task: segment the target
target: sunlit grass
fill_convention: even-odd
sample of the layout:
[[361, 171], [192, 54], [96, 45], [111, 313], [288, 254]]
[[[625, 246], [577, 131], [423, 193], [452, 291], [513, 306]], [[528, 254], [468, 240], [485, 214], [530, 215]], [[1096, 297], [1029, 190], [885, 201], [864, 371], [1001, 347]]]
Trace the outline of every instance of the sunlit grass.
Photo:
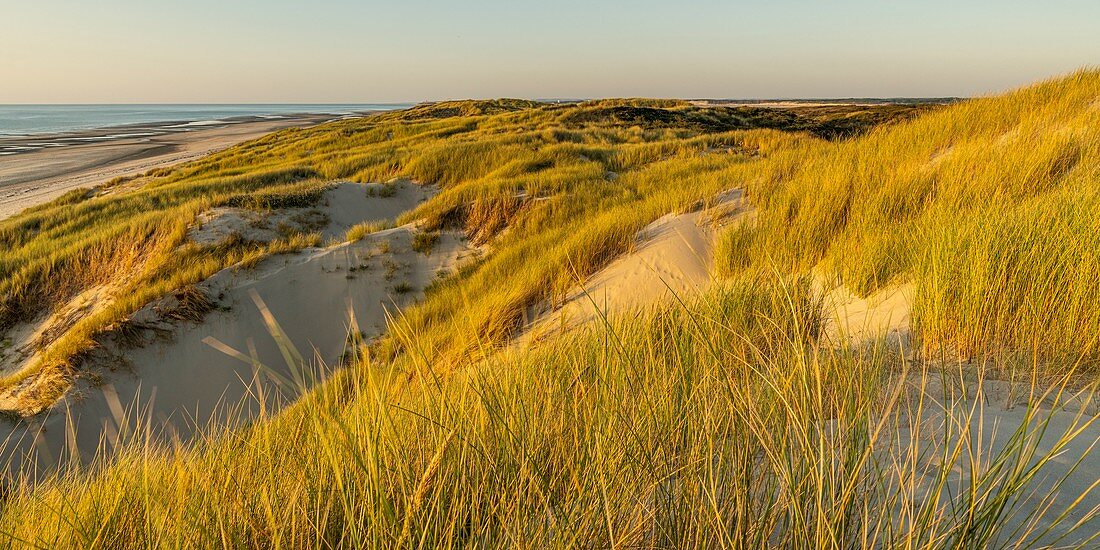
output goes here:
[[[1035, 433], [1046, 426], [1046, 412], [1030, 412], [1018, 436], [997, 449], [964, 435], [983, 413], [960, 402], [922, 405], [945, 420], [946, 432], [926, 441], [909, 415], [907, 378], [885, 349], [872, 352], [820, 347], [817, 340], [825, 315], [807, 280], [777, 281], [764, 278], [732, 281], [698, 301], [594, 325], [528, 353], [497, 355], [453, 376], [439, 376], [433, 358], [413, 349], [393, 366], [363, 360], [279, 415], [247, 430], [215, 434], [192, 450], [165, 452], [140, 441], [100, 473], [68, 472], [12, 495], [0, 519], [0, 530], [19, 540], [52, 547], [239, 546], [380, 547], [562, 547], [622, 546], [728, 548], [783, 546], [921, 548], [1006, 546], [1035, 539], [1062, 510], [1035, 508], [1017, 519], [1023, 539], [1007, 538], [1002, 531], [1037, 472], [1073, 438], [1074, 431], [1053, 433], [1046, 451], [1037, 451]], [[915, 389], [931, 391], [934, 384], [917, 377]], [[394, 331], [416, 330], [400, 318]]]
[[914, 307], [917, 333], [927, 354], [977, 359], [1019, 349], [1045, 356], [1051, 364], [1078, 357], [1095, 366], [1100, 357], [1095, 335], [1100, 331], [1100, 309], [1095, 281], [1100, 279], [1098, 200], [1100, 185], [1100, 72], [1083, 71], [1001, 96], [967, 101], [905, 123], [878, 129], [861, 138], [840, 143], [806, 142], [743, 171], [749, 195], [759, 212], [755, 223], [735, 228], [721, 238], [718, 268], [729, 274], [752, 268], [822, 268], [854, 291], [866, 295], [897, 282], [914, 281], [918, 286]]
[[[658, 200], [663, 208], [674, 202], [691, 202], [717, 190], [713, 170], [744, 158], [734, 154], [703, 162], [697, 156], [718, 145], [737, 153], [758, 152], [753, 132], [703, 134], [698, 130], [662, 126], [651, 130], [624, 129], [605, 122], [570, 126], [586, 143], [561, 142], [545, 129], [559, 127], [570, 110], [506, 102], [478, 104], [467, 117], [433, 118], [444, 111], [421, 110], [329, 124], [305, 130], [287, 130], [175, 168], [112, 183], [99, 193], [73, 194], [0, 223], [0, 243], [8, 250], [0, 259], [0, 331], [62, 309], [70, 298], [95, 287], [109, 285], [102, 307], [61, 332], [30, 366], [0, 379], [0, 388], [40, 375], [51, 382], [19, 406], [20, 413], [36, 412], [53, 401], [80, 371], [84, 351], [94, 348], [107, 331], [148, 302], [232, 266], [248, 267], [268, 255], [321, 244], [313, 234], [297, 233], [265, 246], [239, 240], [202, 248], [187, 240], [187, 231], [202, 211], [223, 205], [261, 210], [313, 206], [330, 180], [389, 181], [399, 177], [441, 185], [443, 192], [399, 221], [425, 220], [429, 226], [461, 225], [476, 243], [484, 243], [511, 223], [517, 236], [559, 231], [588, 215], [614, 207]], [[588, 274], [623, 246], [573, 253], [572, 263], [549, 267], [560, 282], [575, 273]], [[609, 181], [612, 170], [625, 173], [644, 170], [650, 163], [683, 173], [684, 183], [654, 196], [658, 175]], [[525, 303], [543, 297], [526, 288], [502, 292]], [[480, 336], [506, 337], [508, 332], [495, 330], [496, 321], [484, 319], [477, 322], [489, 330]], [[617, 229], [621, 242], [628, 231], [648, 221], [634, 214], [632, 223]], [[374, 225], [354, 227], [348, 238], [362, 238]], [[705, 186], [685, 185], [699, 178], [709, 178]], [[646, 208], [646, 216], [659, 217], [658, 208]], [[695, 166], [703, 166], [707, 173], [691, 174]], [[528, 205], [520, 219], [516, 215], [521, 205]], [[593, 242], [609, 243], [606, 235]]]
[[[481, 258], [433, 284], [422, 301], [397, 315], [383, 338], [356, 350], [350, 364], [280, 413], [239, 429], [211, 428], [195, 445], [170, 450], [137, 437], [120, 456], [12, 487], [0, 516], [0, 531], [18, 541], [44, 546], [501, 547], [709, 547], [940, 548], [1026, 547], [1073, 530], [1050, 503], [1056, 492], [1031, 498], [1043, 467], [1058, 463], [1092, 416], [1071, 414], [1070, 426], [1050, 423], [1054, 411], [1026, 404], [1021, 423], [995, 446], [980, 437], [986, 409], [969, 392], [953, 393], [946, 388], [973, 384], [974, 373], [1030, 368], [1031, 391], [1059, 403], [1063, 384], [1092, 389], [1100, 330], [1098, 198], [1100, 73], [1084, 72], [1000, 97], [972, 100], [837, 143], [777, 130], [735, 130], [745, 113], [698, 110], [677, 102], [624, 100], [547, 107], [512, 101], [449, 103], [277, 134], [167, 172], [114, 186], [133, 190], [100, 197], [73, 196], [0, 224], [0, 237], [18, 255], [0, 260], [0, 316], [8, 325], [122, 272], [128, 295], [54, 345], [58, 361], [78, 353], [100, 329], [150, 299], [198, 281], [222, 267], [317, 243], [313, 234], [262, 247], [235, 242], [213, 249], [185, 243], [186, 228], [202, 209], [222, 204], [261, 209], [305, 204], [329, 180], [386, 181], [401, 177], [440, 185], [440, 193], [397, 221], [418, 224], [423, 235], [455, 227], [485, 251]], [[635, 245], [638, 231], [663, 214], [688, 211], [732, 188], [744, 188], [755, 212], [719, 236], [716, 252], [717, 287], [701, 297], [596, 322], [527, 350], [512, 346], [532, 307], [558, 304], [585, 279]], [[836, 343], [821, 338], [829, 313], [816, 289], [823, 274], [864, 295], [899, 282], [915, 282], [914, 333], [921, 353], [908, 362], [902, 342]], [[1089, 510], [1075, 510], [1077, 524], [1087, 547]], [[380, 228], [368, 221], [347, 232], [352, 241]]]

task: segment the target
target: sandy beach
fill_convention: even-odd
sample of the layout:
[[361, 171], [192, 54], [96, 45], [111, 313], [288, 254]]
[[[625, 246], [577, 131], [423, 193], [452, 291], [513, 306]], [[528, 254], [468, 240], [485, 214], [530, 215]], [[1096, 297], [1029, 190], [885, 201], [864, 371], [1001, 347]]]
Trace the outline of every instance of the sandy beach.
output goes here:
[[310, 126], [341, 117], [333, 114], [301, 114], [276, 118], [242, 117], [209, 123], [168, 122], [123, 126], [61, 134], [43, 134], [28, 136], [0, 136], [0, 220], [9, 217], [26, 208], [49, 201], [74, 188], [95, 186], [116, 177], [138, 174], [156, 168], [196, 159], [208, 154], [285, 128]]

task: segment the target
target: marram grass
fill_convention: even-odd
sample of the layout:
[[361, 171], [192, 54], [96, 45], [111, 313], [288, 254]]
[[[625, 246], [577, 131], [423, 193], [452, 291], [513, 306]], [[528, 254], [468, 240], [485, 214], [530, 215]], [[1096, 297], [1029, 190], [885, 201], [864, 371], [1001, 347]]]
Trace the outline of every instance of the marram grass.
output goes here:
[[[914, 330], [926, 360], [1020, 361], [1064, 380], [1094, 380], [1098, 328], [1096, 203], [1100, 73], [1085, 71], [999, 97], [971, 100], [836, 143], [776, 130], [735, 130], [742, 116], [673, 104], [626, 101], [559, 107], [512, 102], [448, 104], [275, 134], [187, 165], [114, 185], [98, 197], [72, 196], [0, 223], [0, 239], [13, 253], [0, 259], [0, 327], [9, 327], [121, 272], [125, 299], [56, 343], [51, 357], [68, 362], [104, 328], [150, 298], [185, 287], [228, 265], [316, 243], [304, 234], [267, 248], [241, 242], [216, 251], [185, 243], [186, 228], [201, 210], [221, 204], [266, 209], [304, 204], [330, 180], [383, 181], [399, 176], [439, 184], [441, 192], [399, 222], [419, 221], [426, 232], [454, 224], [491, 249], [484, 258], [434, 285], [424, 300], [393, 321], [387, 336], [281, 413], [238, 430], [213, 429], [193, 446], [170, 450], [135, 439], [119, 457], [10, 488], [0, 515], [0, 530], [16, 544], [71, 547], [636, 547], [947, 548], [1028, 547], [1038, 540], [1091, 545], [1086, 528], [1059, 539], [1073, 523], [1047, 528], [1064, 511], [1022, 504], [1032, 482], [1092, 417], [1079, 417], [1065, 433], [1051, 428], [1047, 414], [1031, 408], [1006, 444], [991, 449], [971, 437], [983, 409], [940, 399], [944, 430], [921, 439], [919, 414], [934, 405], [918, 399], [937, 385], [921, 366], [901, 361], [890, 343], [858, 349], [821, 342], [822, 304], [808, 273], [837, 278], [860, 294], [907, 280], [915, 283]], [[723, 235], [716, 252], [720, 286], [700, 299], [598, 323], [525, 352], [507, 348], [531, 305], [554, 302], [633, 244], [637, 231], [664, 213], [682, 211], [736, 186], [746, 188], [754, 218]]]
[[[50, 404], [80, 372], [84, 357], [111, 328], [154, 299], [200, 281], [229, 266], [247, 267], [265, 256], [321, 244], [317, 236], [299, 231], [269, 245], [237, 240], [202, 247], [188, 241], [187, 232], [201, 212], [219, 206], [266, 209], [312, 206], [328, 183], [338, 180], [387, 181], [400, 177], [440, 186], [443, 192], [399, 221], [423, 220], [427, 225], [459, 224], [480, 244], [504, 228], [507, 211], [488, 207], [508, 201], [534, 202], [513, 233], [518, 244], [526, 234], [544, 236], [581, 225], [584, 217], [616, 208], [637, 210], [618, 227], [588, 225], [587, 232], [621, 232], [620, 237], [605, 236], [591, 241], [612, 248], [588, 251], [558, 249], [557, 255], [572, 255], [573, 265], [543, 265], [541, 279], [508, 279], [521, 287], [502, 292], [517, 302], [505, 306], [509, 311], [545, 297], [535, 286], [556, 277], [559, 292], [575, 270], [585, 276], [623, 248], [614, 242], [670, 208], [682, 207], [734, 184], [715, 177], [721, 167], [745, 160], [768, 146], [769, 132], [731, 132], [664, 125], [650, 129], [624, 128], [598, 121], [568, 125], [569, 135], [555, 133], [571, 110], [546, 106], [515, 112], [516, 105], [506, 102], [496, 107], [481, 105], [468, 116], [421, 119], [419, 110], [279, 132], [196, 161], [43, 205], [0, 223], [0, 331], [41, 319], [43, 314], [62, 310], [70, 299], [90, 290], [105, 289], [102, 308], [59, 333], [30, 366], [0, 379], [0, 389], [37, 376], [56, 381], [51, 390], [35, 392], [36, 398], [21, 405], [19, 413], [33, 413]], [[482, 319], [478, 323], [489, 328], [506, 321]], [[682, 185], [666, 186], [665, 178], [678, 177]], [[362, 226], [350, 232], [356, 238], [371, 227]], [[742, 154], [709, 154], [715, 148]]]
[[728, 274], [755, 268], [806, 269], [817, 267], [862, 295], [896, 283], [916, 282], [914, 311], [916, 333], [926, 354], [976, 360], [1018, 350], [1042, 357], [1052, 368], [1083, 359], [1094, 371], [1100, 362], [1100, 295], [1095, 281], [1100, 280], [1100, 93], [1100, 71], [1079, 72], [999, 96], [971, 100], [840, 143], [806, 142], [743, 170], [749, 196], [758, 209], [755, 223], [730, 229], [721, 239], [718, 269]]
[[[1064, 510], [1037, 508], [1013, 519], [1014, 534], [1003, 528], [1019, 510], [1019, 496], [1088, 420], [1079, 421], [1040, 453], [1033, 433], [1046, 428], [1044, 413], [1029, 412], [1018, 436], [995, 451], [963, 435], [981, 412], [946, 401], [946, 434], [931, 444], [916, 435], [922, 428], [907, 416], [907, 378], [885, 349], [860, 352], [817, 346], [824, 313], [808, 279], [796, 280], [746, 279], [729, 282], [701, 299], [595, 325], [534, 351], [499, 355], [452, 376], [439, 377], [430, 358], [411, 351], [393, 367], [363, 360], [279, 415], [244, 430], [214, 434], [194, 448], [171, 452], [134, 440], [120, 458], [89, 473], [73, 470], [10, 493], [0, 521], [0, 530], [17, 542], [50, 547], [108, 547], [517, 548], [655, 547], [660, 548], [1009, 548], [1049, 535], [1044, 525]], [[394, 330], [414, 330], [398, 318]], [[931, 384], [918, 376], [917, 389]], [[943, 461], [923, 461], [931, 453]]]

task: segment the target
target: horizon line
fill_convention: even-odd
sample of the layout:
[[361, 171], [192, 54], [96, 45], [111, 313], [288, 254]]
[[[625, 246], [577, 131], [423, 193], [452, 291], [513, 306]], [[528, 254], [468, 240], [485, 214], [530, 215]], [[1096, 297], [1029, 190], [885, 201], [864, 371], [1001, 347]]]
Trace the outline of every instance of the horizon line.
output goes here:
[[134, 102], [78, 102], [8, 103], [0, 102], [0, 106], [33, 106], [37, 107], [60, 106], [181, 106], [190, 105], [231, 106], [246, 105], [263, 106], [286, 105], [411, 105], [467, 101], [487, 101], [517, 99], [544, 103], [613, 100], [617, 99], [703, 101], [760, 102], [802, 101], [807, 102], [872, 100], [877, 101], [900, 100], [955, 100], [972, 99], [981, 96], [959, 95], [937, 96], [846, 96], [824, 97], [726, 97], [686, 96], [682, 97], [668, 96], [625, 96], [614, 96], [559, 98], [531, 98], [508, 96], [455, 98], [409, 101], [291, 101], [277, 102], [273, 101], [239, 102], [213, 101], [179, 102], [138, 101]]

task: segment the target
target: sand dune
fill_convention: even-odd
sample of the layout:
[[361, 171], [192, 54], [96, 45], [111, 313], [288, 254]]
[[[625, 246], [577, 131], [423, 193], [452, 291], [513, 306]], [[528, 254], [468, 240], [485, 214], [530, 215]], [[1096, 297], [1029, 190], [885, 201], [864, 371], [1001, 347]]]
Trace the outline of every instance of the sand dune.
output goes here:
[[[387, 316], [413, 302], [434, 279], [454, 271], [462, 261], [477, 254], [460, 234], [444, 232], [428, 254], [411, 249], [417, 226], [407, 225], [370, 234], [362, 240], [268, 258], [252, 269], [226, 269], [197, 286], [217, 307], [198, 323], [164, 318], [163, 312], [171, 310], [174, 297], [167, 297], [136, 312], [130, 320], [144, 328], [139, 345], [117, 339], [107, 345], [106, 354], [53, 409], [13, 428], [4, 452], [18, 464], [27, 453], [43, 468], [73, 456], [90, 457], [102, 443], [108, 446], [139, 424], [151, 428], [158, 438], [187, 440], [197, 428], [211, 423], [227, 425], [254, 417], [262, 409], [294, 395], [298, 388], [279, 384], [279, 380], [307, 386], [338, 365], [350, 338], [372, 338], [385, 328]], [[404, 182], [392, 197], [367, 197], [364, 184], [341, 184], [330, 190], [331, 198], [320, 206], [338, 228], [361, 219], [393, 219], [428, 196], [430, 189]], [[289, 340], [305, 364], [288, 364], [283, 346]]]
[[[152, 304], [133, 317], [156, 328], [141, 348], [119, 352], [130, 367], [100, 370], [101, 383], [85, 382], [47, 415], [13, 431], [6, 452], [15, 462], [29, 454], [42, 468], [76, 456], [87, 458], [101, 445], [109, 447], [129, 432], [151, 431], [158, 438], [186, 440], [199, 425], [251, 418], [275, 398], [256, 391], [279, 392], [273, 377], [287, 379], [324, 377], [324, 366], [338, 363], [350, 332], [368, 338], [383, 331], [387, 314], [409, 303], [442, 271], [454, 270], [465, 258], [478, 255], [459, 235], [445, 232], [429, 256], [410, 249], [417, 227], [408, 225], [371, 234], [362, 240], [270, 258], [252, 270], [226, 270], [199, 285], [208, 296], [216, 296], [219, 308], [200, 323], [165, 321], [156, 312], [169, 308], [167, 303]], [[904, 465], [917, 479], [914, 501], [922, 502], [922, 491], [935, 491], [936, 459], [964, 438], [983, 449], [1003, 449], [1021, 426], [1048, 427], [1030, 434], [1042, 453], [1063, 445], [1063, 451], [1033, 478], [1007, 524], [1035, 536], [1050, 528], [1040, 541], [1068, 543], [1078, 538], [1058, 539], [1078, 520], [1090, 522], [1077, 532], [1086, 534], [1100, 528], [1089, 512], [1100, 508], [1100, 491], [1092, 491], [1100, 456], [1085, 451], [1100, 440], [1100, 424], [1094, 424], [1095, 405], [1089, 393], [1063, 396], [1035, 395], [1029, 386], [981, 378], [969, 371], [956, 379], [909, 360], [910, 372], [899, 373], [898, 414], [885, 420], [892, 438], [881, 442], [883, 456], [903, 456], [915, 447], [923, 450]], [[516, 344], [529, 346], [558, 332], [596, 321], [605, 313], [622, 314], [674, 299], [687, 299], [710, 287], [716, 227], [736, 223], [750, 211], [738, 190], [723, 194], [711, 207], [663, 216], [638, 233], [636, 247], [578, 286], [560, 309], [539, 314]], [[862, 299], [843, 287], [820, 286], [830, 318], [826, 331], [831, 342], [872, 340], [884, 335], [907, 339], [912, 287], [896, 286]], [[364, 186], [345, 183], [334, 186], [320, 208], [329, 219], [324, 233], [332, 238], [361, 219], [392, 219], [428, 196], [429, 190], [405, 182], [393, 198], [366, 197]], [[234, 232], [249, 231], [252, 238], [262, 238], [265, 230], [240, 211], [224, 209], [206, 214], [192, 237], [212, 243]], [[959, 494], [990, 465], [961, 462], [945, 482], [954, 488], [939, 495]], [[288, 368], [282, 343], [291, 342], [308, 367], [300, 371]], [[1050, 512], [1028, 524], [1022, 516], [1039, 506]], [[1067, 520], [1054, 525], [1057, 514], [1081, 499]]]

